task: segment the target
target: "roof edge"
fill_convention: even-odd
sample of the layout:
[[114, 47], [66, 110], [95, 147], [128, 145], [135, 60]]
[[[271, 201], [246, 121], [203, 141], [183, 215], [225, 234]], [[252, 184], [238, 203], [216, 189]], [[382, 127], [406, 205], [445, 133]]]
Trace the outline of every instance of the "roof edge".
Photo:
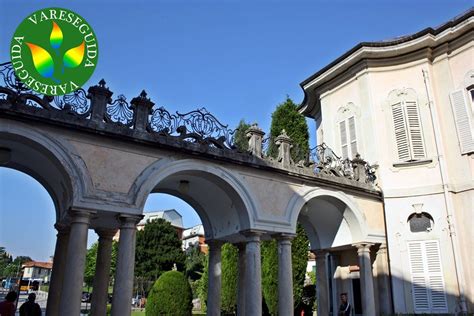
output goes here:
[[[448, 29], [474, 16], [474, 7], [471, 7], [470, 9], [436, 28], [429, 27], [413, 34], [391, 40], [372, 42], [361, 42], [345, 53], [318, 71], [300, 83], [301, 88], [304, 90], [304, 86], [348, 57], [360, 49], [366, 47], [384, 47], [393, 46], [417, 39], [428, 34], [435, 36]], [[305, 97], [299, 108], [300, 110], [305, 104], [307, 97], [305, 92]]]

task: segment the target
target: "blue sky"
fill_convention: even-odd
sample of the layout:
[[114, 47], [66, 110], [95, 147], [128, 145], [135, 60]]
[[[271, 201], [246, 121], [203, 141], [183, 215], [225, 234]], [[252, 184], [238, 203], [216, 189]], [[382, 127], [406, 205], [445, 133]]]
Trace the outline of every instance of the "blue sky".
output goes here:
[[[289, 95], [296, 102], [302, 102], [303, 96], [299, 83], [361, 41], [378, 41], [416, 32], [426, 27], [441, 24], [470, 8], [472, 1], [384, 1], [277, 1], [191, 0], [143, 1], [12, 1], [0, 0], [0, 62], [8, 61], [11, 36], [22, 19], [34, 11], [48, 7], [65, 7], [83, 16], [95, 30], [99, 44], [99, 61], [94, 75], [85, 86], [89, 86], [104, 78], [115, 96], [123, 93], [129, 100], [145, 89], [156, 104], [170, 110], [184, 112], [204, 106], [229, 127], [235, 127], [242, 118], [250, 122], [257, 122], [268, 132], [273, 109]], [[33, 179], [16, 171], [0, 168], [0, 245], [15, 255], [28, 255], [37, 260], [45, 260], [54, 252], [54, 211], [52, 202], [46, 191]], [[174, 207], [183, 214], [185, 225], [192, 226], [200, 220], [190, 207], [175, 198], [158, 195], [149, 199], [146, 210], [155, 210]], [[315, 125], [310, 121], [310, 136], [314, 136]]]

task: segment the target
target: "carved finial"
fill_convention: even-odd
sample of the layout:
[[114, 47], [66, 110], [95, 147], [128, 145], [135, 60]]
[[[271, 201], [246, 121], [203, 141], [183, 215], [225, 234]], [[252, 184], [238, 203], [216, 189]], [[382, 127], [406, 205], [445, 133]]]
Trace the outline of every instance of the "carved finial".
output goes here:
[[104, 79], [101, 79], [98, 84], [99, 84], [100, 87], [105, 88], [106, 82]]
[[141, 98], [145, 99], [147, 96], [147, 94], [145, 90], [142, 90], [141, 94], [140, 92], [140, 98]]

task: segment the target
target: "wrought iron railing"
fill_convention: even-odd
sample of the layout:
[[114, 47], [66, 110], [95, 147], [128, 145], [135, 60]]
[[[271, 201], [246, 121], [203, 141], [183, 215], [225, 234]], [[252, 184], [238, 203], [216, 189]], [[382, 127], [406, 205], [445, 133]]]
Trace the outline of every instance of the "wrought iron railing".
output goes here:
[[236, 149], [233, 143], [233, 137], [235, 130], [229, 129], [227, 125], [222, 124], [217, 118], [204, 108], [182, 114], [178, 112], [172, 114], [162, 107], [160, 107], [152, 111], [149, 122], [149, 130], [166, 135], [174, 135], [188, 141], [206, 144], [220, 148]]
[[87, 94], [84, 89], [79, 89], [74, 92], [73, 93], [55, 97], [45, 96], [32, 90], [20, 81], [15, 74], [12, 64], [9, 62], [0, 64], [0, 100], [4, 100], [8, 99], [14, 103], [22, 103], [30, 106], [52, 110], [64, 110], [71, 113], [83, 116], [88, 116], [90, 109], [90, 104], [87, 99]]
[[[147, 96], [145, 91], [129, 102], [125, 96], [121, 94], [112, 100], [113, 93], [106, 86], [106, 82], [102, 80], [96, 85], [89, 88], [87, 92], [83, 89], [79, 89], [72, 93], [65, 95], [52, 97], [43, 95], [32, 90], [17, 78], [11, 63], [1, 63], [0, 68], [0, 105], [7, 104], [11, 108], [30, 107], [47, 111], [55, 111], [60, 118], [64, 113], [64, 119], [69, 119], [72, 115], [83, 120], [93, 121], [94, 128], [104, 128], [108, 126], [113, 126], [119, 134], [122, 129], [128, 129], [127, 136], [132, 129], [135, 137], [142, 137], [142, 133], [171, 138], [175, 140], [226, 150], [239, 151], [234, 144], [234, 136], [236, 132], [220, 122], [217, 118], [204, 108], [199, 109], [185, 113], [176, 112], [172, 113], [163, 107], [155, 107], [153, 102]], [[264, 133], [255, 125], [259, 139], [255, 146], [262, 146], [257, 150], [249, 148], [249, 152], [256, 153], [265, 163], [283, 168], [304, 168], [315, 174], [346, 178], [357, 181], [371, 184], [375, 183], [375, 167], [370, 165], [358, 155], [352, 160], [339, 158], [326, 144], [318, 145], [310, 150], [294, 145], [287, 146], [292, 141], [286, 134], [272, 136], [262, 139]], [[269, 153], [270, 147], [278, 151], [278, 159], [271, 158]], [[289, 150], [290, 154], [282, 155], [281, 151]], [[287, 145], [281, 148], [278, 139]], [[275, 147], [270, 144], [275, 143]]]

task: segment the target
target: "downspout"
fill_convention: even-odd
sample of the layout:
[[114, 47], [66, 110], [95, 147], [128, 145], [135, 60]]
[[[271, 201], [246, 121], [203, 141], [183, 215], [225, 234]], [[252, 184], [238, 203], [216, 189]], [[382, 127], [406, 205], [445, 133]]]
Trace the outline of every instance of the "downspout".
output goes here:
[[453, 257], [455, 265], [456, 278], [459, 292], [459, 306], [463, 315], [467, 315], [467, 309], [464, 292], [464, 286], [462, 282], [463, 275], [462, 264], [460, 261], [460, 254], [458, 242], [456, 235], [456, 231], [455, 218], [453, 212], [453, 203], [449, 194], [449, 190], [447, 180], [447, 168], [443, 148], [441, 144], [440, 129], [437, 112], [431, 94], [429, 75], [427, 69], [422, 70], [426, 90], [434, 135], [437, 155], [440, 167], [439, 167], [445, 203], [445, 207], [447, 215], [448, 231], [452, 247]]

